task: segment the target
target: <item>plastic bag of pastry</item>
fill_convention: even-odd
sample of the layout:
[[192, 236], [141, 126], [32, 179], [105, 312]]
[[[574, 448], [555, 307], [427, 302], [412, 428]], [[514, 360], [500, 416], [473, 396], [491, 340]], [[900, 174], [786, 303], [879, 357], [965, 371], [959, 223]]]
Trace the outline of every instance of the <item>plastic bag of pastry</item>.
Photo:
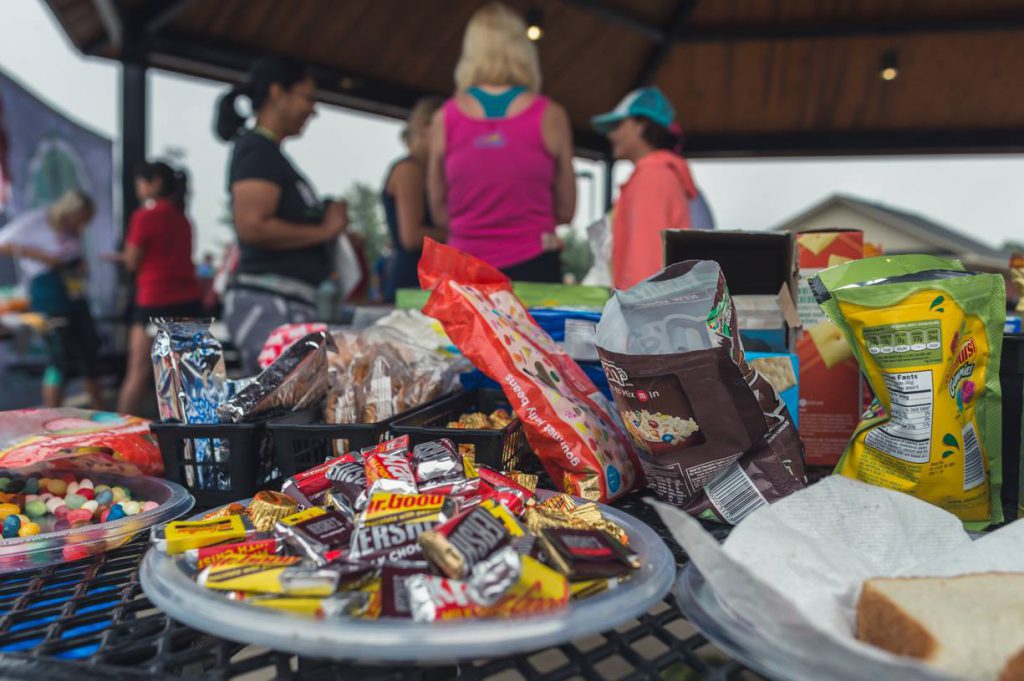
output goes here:
[[224, 422], [238, 422], [262, 419], [277, 413], [295, 411], [320, 402], [328, 390], [327, 351], [335, 345], [331, 336], [325, 332], [317, 332], [308, 335], [288, 348], [272, 365], [258, 375], [254, 381], [218, 409], [218, 413]]
[[529, 442], [555, 484], [571, 493], [592, 500], [609, 501], [627, 493], [641, 482], [633, 451], [613, 409], [577, 364], [534, 322], [513, 292], [508, 278], [482, 261], [427, 239], [419, 268], [421, 284], [434, 289], [423, 312], [439, 320], [450, 338], [476, 367], [500, 384], [523, 424]]
[[1002, 275], [967, 272], [960, 263], [921, 254], [863, 259], [823, 270], [811, 282], [811, 289], [826, 314], [842, 330], [875, 394], [875, 403], [858, 425], [838, 465], [837, 472], [885, 488], [902, 491], [946, 509], [961, 519], [967, 529], [978, 529], [1004, 520], [1000, 501], [1002, 408], [999, 375], [1005, 312], [1005, 285]]
[[753, 510], [804, 487], [803, 447], [785, 405], [771, 384], [746, 363], [740, 339], [735, 309], [719, 265], [712, 261], [685, 261], [671, 266], [626, 291], [617, 291], [607, 304], [597, 328], [596, 345], [619, 412], [640, 456], [647, 482], [663, 500], [679, 506], [691, 514], [735, 524]]

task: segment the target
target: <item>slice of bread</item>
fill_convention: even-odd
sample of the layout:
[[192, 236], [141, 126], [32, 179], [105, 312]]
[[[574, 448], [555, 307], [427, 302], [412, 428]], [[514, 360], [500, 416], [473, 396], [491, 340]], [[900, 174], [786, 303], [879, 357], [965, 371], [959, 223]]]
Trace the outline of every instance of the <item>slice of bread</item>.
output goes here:
[[857, 638], [896, 654], [917, 658], [938, 669], [962, 678], [990, 681], [1024, 681], [1024, 573], [985, 573], [946, 578], [876, 578], [865, 581], [857, 605]]

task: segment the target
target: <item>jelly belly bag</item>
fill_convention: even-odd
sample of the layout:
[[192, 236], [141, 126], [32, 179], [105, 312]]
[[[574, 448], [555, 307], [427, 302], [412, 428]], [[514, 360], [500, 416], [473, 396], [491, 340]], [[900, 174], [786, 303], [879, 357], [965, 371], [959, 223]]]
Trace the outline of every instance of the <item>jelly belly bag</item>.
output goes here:
[[803, 447], [784, 403], [770, 383], [747, 363], [738, 333], [736, 311], [718, 263], [711, 261], [686, 261], [671, 266], [626, 291], [618, 291], [606, 305], [597, 330], [596, 345], [620, 415], [639, 453], [647, 483], [663, 499], [694, 515], [735, 524], [752, 511], [806, 486]]
[[1000, 498], [1001, 468], [1001, 402], [999, 369], [1005, 310], [1005, 284], [1001, 275], [967, 272], [959, 262], [922, 255], [876, 257], [840, 265], [820, 272], [810, 286], [827, 316], [842, 330], [877, 398], [857, 427], [836, 469], [840, 474], [886, 488], [905, 492], [957, 514], [968, 529], [980, 529], [1003, 520]]
[[500, 385], [523, 425], [529, 443], [551, 478], [567, 492], [591, 500], [606, 502], [624, 495], [641, 484], [635, 457], [613, 408], [575, 362], [536, 324], [512, 291], [510, 280], [496, 269], [469, 255], [427, 239], [419, 266], [420, 283], [433, 291], [423, 312], [441, 322], [449, 338], [475, 366]]

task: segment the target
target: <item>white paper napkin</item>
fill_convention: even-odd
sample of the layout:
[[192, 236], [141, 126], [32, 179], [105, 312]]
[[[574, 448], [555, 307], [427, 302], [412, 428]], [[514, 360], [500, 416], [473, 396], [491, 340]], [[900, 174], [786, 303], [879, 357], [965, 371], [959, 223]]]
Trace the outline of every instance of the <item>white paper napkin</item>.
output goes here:
[[721, 606], [748, 621], [754, 629], [802, 660], [826, 654], [854, 671], [868, 659], [893, 678], [922, 681], [950, 678], [913, 661], [893, 655], [854, 639], [855, 605], [861, 584], [866, 578], [882, 576], [941, 576], [990, 571], [1024, 572], [1024, 519], [973, 541], [953, 514], [912, 497], [835, 475], [747, 516], [721, 545], [695, 520], [675, 507], [653, 501], [662, 519], [710, 586]]

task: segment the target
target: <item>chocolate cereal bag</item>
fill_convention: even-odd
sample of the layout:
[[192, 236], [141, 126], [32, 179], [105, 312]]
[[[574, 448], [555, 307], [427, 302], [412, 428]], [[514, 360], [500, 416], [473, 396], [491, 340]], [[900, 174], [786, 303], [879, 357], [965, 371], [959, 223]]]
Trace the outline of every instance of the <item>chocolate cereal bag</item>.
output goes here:
[[980, 529], [1003, 520], [1000, 498], [1001, 474], [1001, 399], [999, 373], [1005, 310], [1005, 285], [1002, 275], [966, 272], [960, 262], [923, 255], [877, 257], [843, 264], [820, 272], [811, 282], [811, 290], [829, 318], [842, 330], [877, 398], [858, 425], [836, 469], [842, 475], [909, 494], [939, 506], [958, 516], [968, 529]]
[[673, 265], [626, 291], [617, 291], [605, 307], [597, 332], [598, 351], [621, 418], [638, 451], [648, 485], [665, 501], [679, 506], [693, 515], [736, 524], [750, 512], [805, 486], [803, 447], [785, 405], [772, 385], [746, 362], [739, 334], [735, 308], [719, 265], [712, 261], [688, 261]]
[[549, 476], [567, 492], [591, 500], [606, 502], [622, 496], [641, 484], [635, 456], [614, 410], [582, 370], [535, 322], [512, 291], [511, 283], [501, 272], [474, 257], [427, 239], [419, 266], [420, 284], [433, 290], [423, 313], [439, 320], [450, 339], [475, 366], [500, 385], [522, 423], [531, 448], [537, 454]]

